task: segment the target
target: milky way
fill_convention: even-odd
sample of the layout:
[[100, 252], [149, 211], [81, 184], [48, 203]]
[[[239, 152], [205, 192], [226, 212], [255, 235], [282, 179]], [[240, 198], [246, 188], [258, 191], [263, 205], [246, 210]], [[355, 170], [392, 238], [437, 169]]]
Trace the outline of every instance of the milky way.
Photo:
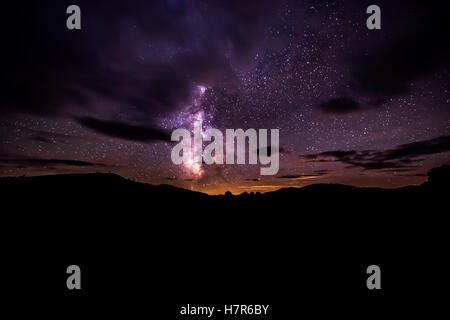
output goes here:
[[[4, 38], [7, 44], [3, 54], [3, 98], [0, 111], [1, 140], [0, 176], [33, 175], [81, 172], [114, 172], [131, 179], [156, 184], [166, 183], [210, 193], [254, 191], [268, 191], [287, 186], [302, 186], [313, 183], [341, 183], [360, 186], [392, 187], [422, 183], [429, 168], [449, 163], [450, 107], [449, 78], [450, 54], [446, 10], [440, 5], [411, 1], [376, 1], [382, 12], [382, 30], [368, 30], [366, 9], [373, 1], [110, 1], [104, 2], [78, 1], [82, 14], [82, 30], [67, 30], [65, 8], [72, 3], [65, 1], [31, 1], [26, 10], [14, 5], [9, 8]], [[194, 120], [202, 120], [205, 128], [280, 129], [280, 170], [276, 176], [259, 176], [259, 166], [190, 164], [176, 167], [170, 160], [170, 133], [180, 126], [191, 130]]]

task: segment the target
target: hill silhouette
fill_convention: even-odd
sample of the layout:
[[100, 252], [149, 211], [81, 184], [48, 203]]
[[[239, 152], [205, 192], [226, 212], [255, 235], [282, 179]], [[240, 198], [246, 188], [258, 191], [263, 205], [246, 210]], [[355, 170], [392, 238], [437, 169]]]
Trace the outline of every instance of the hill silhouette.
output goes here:
[[[394, 189], [362, 188], [340, 185], [312, 185], [302, 188], [287, 188], [268, 193], [212, 196], [167, 185], [156, 186], [134, 182], [113, 174], [93, 174], [6, 178], [0, 178], [2, 212], [7, 260], [13, 267], [4, 277], [12, 279], [19, 296], [34, 288], [44, 288], [50, 295], [47, 300], [61, 299], [60, 292], [68, 295], [66, 308], [72, 307], [73, 294], [65, 290], [65, 267], [76, 262], [89, 277], [82, 294], [120, 305], [127, 296], [134, 302], [142, 300], [147, 289], [158, 293], [159, 299], [167, 302], [211, 301], [212, 296], [218, 301], [251, 299], [278, 303], [280, 313], [295, 314], [298, 303], [296, 296], [285, 290], [289, 287], [302, 291], [313, 310], [319, 308], [324, 295], [328, 295], [331, 308], [338, 308], [340, 301], [358, 301], [361, 308], [373, 308], [373, 295], [369, 300], [365, 283], [367, 266], [375, 263], [383, 269], [383, 295], [391, 295], [396, 304], [400, 294], [409, 305], [422, 302], [416, 292], [432, 292], [435, 284], [439, 282], [446, 267], [447, 209], [445, 198], [448, 192], [450, 165], [430, 170], [428, 181], [422, 185]], [[36, 276], [30, 289], [29, 279], [30, 267]], [[169, 308], [163, 304], [159, 306], [162, 314]]]
[[144, 195], [141, 193], [146, 193], [146, 197], [156, 198], [165, 195], [169, 195], [179, 197], [188, 197], [194, 199], [206, 197], [206, 195], [199, 192], [192, 191], [165, 184], [161, 185], [153, 185], [138, 182], [124, 178], [119, 175], [111, 173], [90, 173], [86, 174], [65, 174], [25, 177], [12, 177], [0, 178], [0, 187], [10, 194], [15, 193], [29, 196], [38, 195], [45, 195], [58, 194], [59, 196], [73, 192], [77, 197], [82, 194], [88, 197], [111, 193], [135, 194]]
[[256, 199], [260, 200], [269, 199], [288, 200], [301, 194], [314, 195], [325, 194], [329, 195], [354, 193], [360, 195], [399, 194], [407, 192], [418, 192], [425, 193], [432, 190], [436, 192], [445, 192], [450, 178], [450, 166], [446, 165], [430, 170], [428, 177], [428, 181], [420, 186], [410, 186], [393, 189], [371, 188], [364, 188], [338, 184], [313, 184], [300, 188], [294, 187], [284, 188], [274, 191], [263, 193], [243, 193], [235, 196], [228, 192], [224, 195], [210, 195], [165, 184], [159, 185], [154, 185], [138, 182], [124, 178], [116, 174], [110, 173], [66, 174], [39, 176], [6, 177], [0, 178], [0, 187], [2, 191], [10, 196], [26, 197], [35, 195], [66, 194], [73, 191], [78, 195], [82, 194], [89, 197], [96, 195], [107, 194], [111, 192], [115, 194], [120, 192], [123, 196], [130, 195], [143, 195], [147, 198], [154, 198], [159, 201], [167, 197], [178, 197], [195, 200], [202, 199]]
[[[69, 229], [88, 230], [97, 225], [102, 231], [107, 224], [113, 229], [127, 226], [133, 230], [156, 225], [170, 227], [172, 231], [179, 229], [187, 233], [189, 228], [206, 232], [214, 226], [214, 237], [230, 228], [240, 228], [245, 235], [254, 232], [259, 224], [264, 225], [263, 229], [280, 227], [292, 234], [298, 233], [297, 228], [309, 227], [308, 233], [313, 232], [314, 228], [319, 228], [320, 233], [336, 234], [339, 228], [357, 233], [373, 230], [383, 230], [385, 236], [399, 228], [408, 232], [418, 226], [422, 227], [439, 219], [445, 212], [445, 197], [448, 192], [450, 166], [443, 166], [430, 171], [428, 181], [420, 186], [410, 186], [394, 189], [364, 188], [335, 184], [317, 184], [299, 188], [285, 188], [272, 192], [251, 194], [245, 193], [235, 196], [230, 193], [215, 196], [179, 188], [169, 185], [153, 185], [136, 182], [111, 173], [69, 174], [45, 176], [0, 178], [0, 188], [5, 216], [14, 220], [19, 220], [23, 227], [44, 225], [44, 229], [51, 225], [62, 225]], [[58, 232], [58, 226], [51, 230]], [[408, 229], [409, 223], [415, 227]]]

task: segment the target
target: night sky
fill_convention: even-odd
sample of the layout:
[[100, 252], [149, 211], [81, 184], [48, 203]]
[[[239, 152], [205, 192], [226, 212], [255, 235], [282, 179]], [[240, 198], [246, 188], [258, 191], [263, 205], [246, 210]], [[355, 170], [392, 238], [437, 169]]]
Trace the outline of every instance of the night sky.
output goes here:
[[[64, 173], [113, 172], [134, 180], [155, 184], [168, 184], [209, 193], [267, 191], [289, 186], [302, 186], [313, 183], [339, 183], [360, 186], [394, 187], [424, 183], [428, 169], [450, 162], [450, 91], [449, 84], [450, 56], [447, 8], [437, 2], [389, 1], [148, 1], [29, 1], [21, 5], [17, 2], [4, 10], [2, 62], [2, 98], [0, 110], [0, 176], [38, 175]], [[260, 165], [202, 165], [196, 168], [172, 164], [170, 134], [176, 127], [192, 128], [195, 119], [202, 119], [204, 128], [280, 129], [280, 170], [276, 176], [259, 176]], [[66, 25], [66, 7], [75, 3], [81, 7], [81, 30], [67, 30]], [[382, 30], [367, 30], [366, 7], [376, 3], [381, 9]]]

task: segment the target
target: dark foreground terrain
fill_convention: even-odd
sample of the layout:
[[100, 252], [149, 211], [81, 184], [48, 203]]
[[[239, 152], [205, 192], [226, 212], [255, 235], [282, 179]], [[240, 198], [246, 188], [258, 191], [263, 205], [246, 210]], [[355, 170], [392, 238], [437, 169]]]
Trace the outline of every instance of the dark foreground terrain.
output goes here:
[[[14, 308], [16, 313], [46, 314], [48, 318], [103, 318], [115, 316], [127, 319], [142, 318], [144, 314], [150, 319], [202, 319], [208, 316], [179, 316], [179, 306], [190, 304], [210, 306], [228, 304], [271, 304], [270, 317], [214, 315], [214, 319], [285, 319], [345, 317], [355, 319], [397, 317], [412, 314], [430, 317], [446, 299], [446, 279], [448, 275], [448, 198], [449, 166], [431, 170], [428, 181], [422, 185], [389, 190], [332, 185], [313, 185], [299, 189], [285, 189], [260, 195], [212, 196], [164, 185], [156, 186], [137, 183], [112, 174], [63, 175], [39, 177], [0, 178], [3, 251], [2, 267], [6, 267], [2, 287], [12, 301], [20, 301]], [[69, 291], [66, 286], [66, 267], [72, 264], [80, 265], [82, 272], [82, 289]], [[366, 268], [373, 263], [381, 267], [381, 290], [368, 290], [366, 286]]]

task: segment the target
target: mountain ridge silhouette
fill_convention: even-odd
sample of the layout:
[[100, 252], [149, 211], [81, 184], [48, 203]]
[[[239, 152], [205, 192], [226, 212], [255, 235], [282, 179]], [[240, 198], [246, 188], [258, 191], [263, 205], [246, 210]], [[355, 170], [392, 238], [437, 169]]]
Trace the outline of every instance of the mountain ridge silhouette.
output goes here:
[[445, 165], [431, 169], [428, 175], [428, 180], [424, 183], [420, 185], [413, 185], [394, 188], [368, 187], [360, 187], [349, 185], [333, 183], [331, 184], [324, 183], [312, 184], [301, 187], [287, 187], [272, 191], [262, 193], [256, 192], [243, 192], [240, 194], [234, 195], [227, 191], [224, 195], [211, 195], [198, 191], [194, 191], [168, 184], [161, 184], [157, 185], [135, 181], [114, 173], [98, 173], [62, 174], [35, 176], [0, 177], [0, 187], [3, 188], [13, 189], [17, 187], [23, 188], [35, 186], [55, 187], [58, 184], [64, 184], [63, 187], [72, 184], [84, 184], [85, 187], [92, 188], [93, 184], [97, 186], [109, 189], [113, 186], [123, 188], [123, 187], [138, 188], [150, 192], [179, 194], [190, 195], [195, 197], [214, 198], [219, 198], [223, 197], [232, 198], [255, 197], [263, 198], [267, 197], [287, 195], [298, 193], [323, 192], [394, 192], [424, 188], [445, 188], [446, 181], [449, 181], [450, 175], [450, 165]]
[[[436, 266], [444, 266], [448, 229], [447, 202], [449, 166], [430, 171], [430, 180], [422, 185], [395, 189], [363, 188], [338, 185], [312, 185], [302, 188], [287, 188], [263, 194], [222, 195], [212, 196], [167, 185], [155, 186], [135, 182], [113, 174], [61, 175], [41, 177], [0, 178], [3, 225], [8, 236], [3, 245], [11, 253], [15, 273], [27, 276], [37, 263], [42, 273], [40, 287], [57, 288], [65, 285], [65, 268], [72, 263], [80, 264], [84, 273], [91, 274], [90, 292], [117, 296], [117, 288], [129, 295], [137, 283], [142, 288], [156, 288], [170, 297], [175, 293], [192, 298], [192, 288], [200, 288], [209, 294], [216, 286], [234, 295], [241, 284], [245, 283], [254, 296], [282, 292], [285, 284], [294, 282], [296, 288], [308, 287], [308, 294], [317, 287], [316, 295], [352, 285], [365, 287], [367, 265], [378, 264], [385, 272], [383, 286], [396, 294], [399, 289], [410, 288], [412, 297], [418, 285], [426, 289], [429, 283], [440, 283], [443, 274], [436, 271]], [[426, 283], [409, 283], [416, 269], [427, 274]], [[19, 288], [28, 288], [29, 276], [13, 279]], [[109, 280], [115, 277], [115, 271], [123, 275], [119, 284], [109, 285]], [[61, 273], [62, 282], [47, 283], [54, 273]], [[396, 281], [388, 281], [391, 274], [400, 275]], [[335, 283], [329, 287], [330, 273]]]

